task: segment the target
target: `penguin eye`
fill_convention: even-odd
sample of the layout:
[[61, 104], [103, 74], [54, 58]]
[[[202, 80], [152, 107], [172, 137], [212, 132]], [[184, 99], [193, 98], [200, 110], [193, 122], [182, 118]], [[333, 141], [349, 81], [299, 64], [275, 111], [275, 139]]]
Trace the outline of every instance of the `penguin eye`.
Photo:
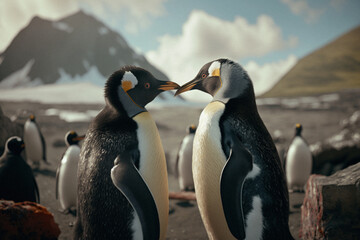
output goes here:
[[144, 84], [144, 87], [147, 89], [151, 88], [150, 87], [150, 82], [149, 84], [148, 82]]
[[207, 75], [206, 74], [202, 74], [202, 78], [205, 78]]

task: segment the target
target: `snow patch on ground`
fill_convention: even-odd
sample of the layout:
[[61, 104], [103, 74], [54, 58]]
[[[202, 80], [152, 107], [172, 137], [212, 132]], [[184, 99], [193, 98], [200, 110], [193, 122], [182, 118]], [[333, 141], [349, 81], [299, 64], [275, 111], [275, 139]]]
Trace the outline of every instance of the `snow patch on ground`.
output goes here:
[[82, 112], [67, 110], [61, 110], [53, 108], [50, 108], [45, 111], [44, 115], [49, 116], [59, 116], [59, 118], [67, 122], [88, 122], [92, 120], [99, 112], [98, 110], [87, 110], [86, 112]]
[[326, 94], [318, 96], [308, 96], [292, 98], [260, 98], [256, 100], [257, 104], [260, 105], [278, 105], [283, 107], [292, 109], [296, 108], [317, 109], [329, 109], [331, 105], [331, 103], [339, 100], [340, 98], [339, 94], [335, 93], [331, 93], [333, 94]]
[[31, 101], [50, 104], [73, 104], [77, 103], [96, 104], [105, 104], [103, 92], [103, 88], [87, 82], [77, 82], [73, 83], [52, 84], [37, 86], [38, 87], [28, 88], [2, 89], [0, 91], [0, 100], [7, 101]]

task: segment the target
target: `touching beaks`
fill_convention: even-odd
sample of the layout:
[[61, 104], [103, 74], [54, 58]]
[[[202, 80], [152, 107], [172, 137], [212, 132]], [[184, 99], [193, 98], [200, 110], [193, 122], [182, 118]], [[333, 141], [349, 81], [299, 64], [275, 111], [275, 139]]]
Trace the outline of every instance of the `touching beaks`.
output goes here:
[[158, 89], [164, 91], [172, 90], [180, 88], [180, 87], [177, 83], [169, 81], [168, 81], [166, 82], [165, 83], [165, 84], [160, 85]]
[[195, 79], [194, 79], [183, 85], [177, 90], [174, 96], [176, 96], [184, 92], [188, 91], [192, 89], [196, 86], [201, 83], [201, 80]]

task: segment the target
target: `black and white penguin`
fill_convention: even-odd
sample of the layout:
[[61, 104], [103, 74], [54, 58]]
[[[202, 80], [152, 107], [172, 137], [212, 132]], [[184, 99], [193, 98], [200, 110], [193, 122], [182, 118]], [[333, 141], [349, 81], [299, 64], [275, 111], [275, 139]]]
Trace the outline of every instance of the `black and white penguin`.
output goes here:
[[204, 65], [194, 79], [177, 90], [176, 95], [189, 90], [196, 89], [209, 93], [213, 96], [213, 101], [207, 105], [201, 114], [194, 140], [193, 157], [193, 172], [196, 196], [201, 216], [210, 239], [293, 239], [290, 233], [288, 223], [289, 209], [288, 192], [283, 170], [273, 141], [258, 113], [255, 98], [252, 82], [247, 73], [239, 64], [227, 59], [218, 59]]
[[26, 155], [27, 162], [31, 161], [33, 165], [34, 169], [38, 169], [40, 165], [41, 160], [47, 163], [46, 152], [46, 146], [44, 138], [33, 114], [31, 114], [25, 123], [24, 128], [24, 141], [26, 145], [25, 151]]
[[77, 221], [75, 225], [75, 239], [165, 239], [167, 228], [169, 206], [168, 193], [168, 183], [165, 156], [157, 127], [154, 121], [145, 106], [159, 94], [164, 91], [176, 89], [180, 87], [174, 82], [157, 80], [150, 72], [138, 67], [128, 66], [113, 73], [107, 81], [105, 88], [105, 95], [106, 105], [95, 118], [88, 130], [81, 152], [78, 173], [78, 198]]
[[313, 161], [311, 152], [309, 147], [307, 143], [301, 134], [303, 128], [301, 124], [296, 124], [295, 131], [295, 135], [289, 147], [288, 151], [286, 155], [285, 168], [287, 182], [289, 191], [293, 192], [294, 191], [303, 191], [307, 181], [311, 173]]
[[193, 146], [193, 142], [196, 130], [196, 125], [192, 125], [187, 128], [187, 134], [182, 141], [176, 158], [175, 167], [175, 172], [178, 179], [179, 185], [181, 190], [184, 191], [194, 191], [194, 184], [192, 170], [192, 164]]
[[74, 131], [68, 131], [65, 136], [65, 142], [68, 148], [63, 155], [59, 165], [57, 169], [56, 176], [56, 199], [59, 199], [61, 210], [65, 213], [69, 212], [76, 208], [77, 200], [77, 176], [78, 164], [80, 156], [80, 149], [79, 142], [86, 136], [80, 136]]
[[24, 160], [20, 155], [25, 147], [23, 140], [19, 137], [14, 136], [8, 139], [5, 146], [5, 150], [3, 154], [0, 158], [0, 199], [11, 200], [15, 202], [19, 202], [28, 201], [40, 203], [40, 199], [38, 187], [31, 168]]

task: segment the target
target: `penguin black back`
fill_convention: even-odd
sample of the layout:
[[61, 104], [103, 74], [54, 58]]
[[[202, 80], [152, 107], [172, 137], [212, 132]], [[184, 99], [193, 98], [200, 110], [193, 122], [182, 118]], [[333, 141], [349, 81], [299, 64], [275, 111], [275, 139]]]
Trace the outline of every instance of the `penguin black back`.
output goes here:
[[[224, 123], [228, 122], [233, 126], [238, 126], [233, 130], [236, 130], [236, 134], [244, 146], [254, 157], [254, 164], [261, 166], [261, 173], [256, 179], [248, 178], [244, 183], [243, 202], [244, 215], [248, 215], [252, 209], [251, 200], [253, 196], [259, 195], [262, 200], [262, 206], [263, 216], [279, 216], [276, 220], [270, 217], [265, 219], [264, 224], [266, 226], [263, 230], [263, 236], [279, 236], [283, 237], [278, 239], [292, 239], [289, 230], [288, 232], [289, 201], [287, 188], [283, 170], [276, 148], [269, 133], [259, 115], [256, 106], [255, 99], [251, 95], [250, 98], [239, 98], [231, 99], [226, 105], [224, 113], [220, 120], [220, 128], [223, 133], [224, 129]], [[228, 152], [226, 143], [222, 140], [222, 145], [225, 153]], [[279, 219], [283, 221], [280, 226]], [[278, 204], [273, 202], [278, 200]]]
[[[145, 108], [146, 104], [151, 101], [161, 92], [179, 87], [176, 83], [157, 80], [147, 71], [137, 67], [127, 66], [113, 73], [107, 81], [105, 88], [105, 95], [106, 105], [100, 113], [95, 117], [88, 130], [81, 151], [78, 172], [78, 213], [74, 231], [74, 239], [125, 239], [142, 238], [147, 239], [152, 236], [164, 236], [167, 226], [168, 203], [160, 204], [153, 201], [160, 201], [157, 194], [162, 193], [160, 198], [168, 201], [167, 184], [167, 174], [161, 171], [166, 169], [165, 156], [158, 135], [156, 126]], [[157, 173], [152, 179], [159, 177], [159, 182], [163, 191], [159, 191], [145, 180], [149, 171]], [[156, 160], [155, 165], [161, 163], [159, 169], [150, 169], [155, 164], [147, 164], [147, 161]], [[129, 171], [122, 172], [124, 165], [131, 168], [131, 177]], [[141, 140], [143, 145], [147, 144], [145, 148], [140, 148]], [[133, 181], [142, 181], [142, 185], [137, 184]], [[138, 224], [139, 220], [141, 224], [140, 232]], [[147, 141], [146, 136], [153, 137]], [[144, 194], [130, 194], [139, 192]]]
[[[194, 151], [198, 151], [193, 162], [195, 188], [199, 190], [197, 196], [199, 209], [207, 231], [210, 238], [243, 239], [292, 239], [288, 225], [289, 204], [286, 183], [283, 170], [273, 141], [258, 113], [253, 86], [248, 74], [239, 64], [227, 59], [218, 59], [204, 65], [193, 79], [179, 88], [175, 95], [194, 89], [206, 92], [213, 96], [213, 101], [207, 105], [200, 116], [199, 125], [194, 142]], [[222, 210], [217, 210], [219, 205], [223, 206]], [[220, 187], [220, 195], [217, 194]]]
[[17, 137], [10, 137], [6, 143], [5, 150], [3, 154], [0, 158], [0, 199], [12, 200], [16, 202], [30, 201], [35, 202], [40, 202], [39, 192], [37, 184], [32, 171], [29, 165], [23, 159], [20, 154], [24, 148], [24, 143], [21, 138]]

